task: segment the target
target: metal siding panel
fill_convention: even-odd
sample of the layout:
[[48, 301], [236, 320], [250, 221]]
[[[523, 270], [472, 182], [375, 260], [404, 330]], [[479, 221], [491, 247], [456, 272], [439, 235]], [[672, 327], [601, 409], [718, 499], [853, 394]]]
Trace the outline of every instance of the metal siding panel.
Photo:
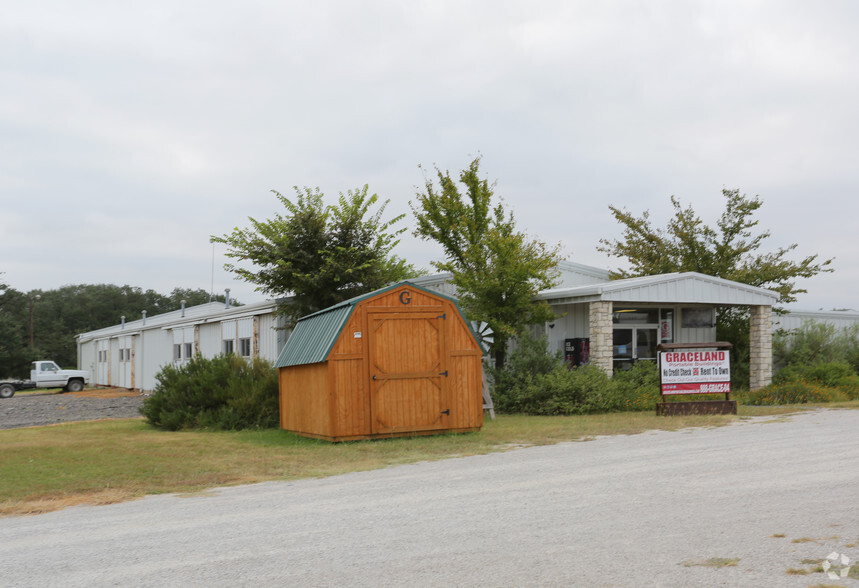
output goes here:
[[170, 331], [163, 331], [159, 329], [153, 329], [143, 332], [143, 354], [141, 380], [140, 387], [144, 390], [153, 390], [157, 382], [156, 377], [163, 366], [172, 363], [173, 351], [173, 336]]
[[237, 334], [237, 338], [249, 338], [253, 337], [253, 318], [248, 318], [244, 319], [239, 319], [236, 326]]
[[221, 322], [222, 331], [221, 336], [222, 340], [235, 340], [236, 336], [236, 320], [226, 320]]
[[213, 358], [221, 353], [220, 324], [216, 323], [199, 325], [199, 353], [206, 358]]
[[272, 313], [259, 316], [259, 357], [274, 363], [277, 359], [280, 350], [278, 348], [278, 332], [276, 329], [276, 317]]
[[95, 339], [80, 345], [80, 352], [79, 363], [80, 369], [89, 371], [91, 375], [90, 378], [90, 383], [94, 385], [96, 376], [96, 362], [97, 352]]
[[109, 344], [109, 365], [108, 384], [112, 386], [119, 386], [119, 352], [118, 354], [119, 346], [119, 342], [118, 338], [111, 338]]

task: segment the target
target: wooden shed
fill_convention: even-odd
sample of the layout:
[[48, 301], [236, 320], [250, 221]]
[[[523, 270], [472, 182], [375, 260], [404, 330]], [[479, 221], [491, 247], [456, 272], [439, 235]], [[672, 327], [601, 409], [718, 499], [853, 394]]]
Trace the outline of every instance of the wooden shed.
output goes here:
[[479, 430], [483, 422], [481, 346], [455, 300], [406, 281], [352, 299], [300, 319], [278, 358], [281, 428], [304, 435], [334, 441]]

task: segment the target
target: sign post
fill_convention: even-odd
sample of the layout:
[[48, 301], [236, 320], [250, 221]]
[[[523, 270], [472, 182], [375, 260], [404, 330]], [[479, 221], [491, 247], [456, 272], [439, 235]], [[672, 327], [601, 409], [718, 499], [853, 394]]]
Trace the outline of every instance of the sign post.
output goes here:
[[[710, 343], [664, 344], [658, 345], [659, 357], [660, 382], [662, 402], [657, 404], [657, 415], [694, 414], [737, 414], [737, 402], [730, 400], [730, 358], [729, 351], [733, 345], [724, 341]], [[725, 394], [725, 400], [689, 401], [668, 401], [667, 397], [694, 394], [721, 394]]]

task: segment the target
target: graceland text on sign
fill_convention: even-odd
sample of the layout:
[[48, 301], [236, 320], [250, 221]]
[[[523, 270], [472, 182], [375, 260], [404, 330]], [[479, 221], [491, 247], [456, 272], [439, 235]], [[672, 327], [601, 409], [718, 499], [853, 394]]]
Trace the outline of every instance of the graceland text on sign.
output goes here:
[[660, 353], [660, 365], [662, 389], [662, 394], [693, 394], [730, 393], [730, 366], [729, 353], [725, 351], [705, 351], [684, 352], [670, 351]]

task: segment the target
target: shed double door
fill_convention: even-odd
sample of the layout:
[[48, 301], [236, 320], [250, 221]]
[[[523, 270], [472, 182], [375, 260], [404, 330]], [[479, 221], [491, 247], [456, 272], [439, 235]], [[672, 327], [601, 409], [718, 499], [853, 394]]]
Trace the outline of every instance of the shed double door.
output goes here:
[[431, 430], [448, 428], [450, 417], [447, 380], [448, 374], [445, 359], [445, 315], [438, 312], [368, 312], [372, 434], [379, 434]]

